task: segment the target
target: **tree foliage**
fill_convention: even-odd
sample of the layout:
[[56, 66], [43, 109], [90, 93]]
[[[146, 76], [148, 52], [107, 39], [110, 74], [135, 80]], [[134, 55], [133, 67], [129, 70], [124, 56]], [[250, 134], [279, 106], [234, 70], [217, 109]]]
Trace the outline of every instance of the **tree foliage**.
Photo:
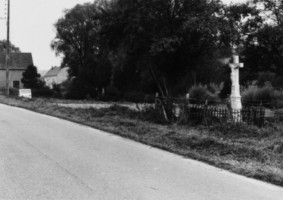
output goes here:
[[249, 59], [248, 48], [252, 48], [251, 42], [253, 37], [261, 32], [263, 25], [263, 19], [258, 8], [255, 4], [233, 4], [229, 6], [224, 5], [218, 0], [100, 0], [93, 3], [78, 5], [71, 9], [66, 11], [64, 16], [55, 23], [57, 34], [51, 45], [57, 54], [63, 55], [63, 61], [62, 66], [70, 67], [70, 89], [80, 88], [79, 96], [84, 97], [88, 96], [95, 97], [98, 91], [108, 87], [112, 91], [118, 91], [124, 93], [135, 91], [150, 93], [160, 92], [163, 96], [172, 95], [178, 95], [184, 93], [193, 85], [224, 81], [226, 74], [225, 67], [218, 60], [222, 57], [229, 57], [231, 53], [231, 46], [237, 45], [241, 51], [245, 52]]
[[23, 72], [23, 76], [22, 80], [21, 80], [24, 85], [25, 88], [37, 89], [42, 88], [44, 84], [43, 83], [40, 79], [40, 74], [38, 74], [37, 69], [37, 67], [33, 65], [29, 65], [25, 71]]
[[256, 6], [249, 3], [242, 4], [233, 4], [224, 8], [223, 10], [224, 14], [221, 18], [221, 22], [220, 26], [223, 28], [220, 28], [221, 32], [219, 42], [224, 43], [227, 47], [227, 45], [234, 46], [232, 45], [241, 46], [245, 42], [248, 36], [256, 32], [262, 26], [263, 20], [262, 16], [261, 16], [259, 11]]
[[108, 64], [101, 52], [99, 42], [99, 34], [101, 27], [99, 16], [101, 12], [98, 3], [86, 3], [88, 4], [78, 5], [69, 10], [65, 11], [65, 16], [59, 20], [55, 25], [57, 32], [56, 38], [52, 41], [51, 47], [59, 54], [63, 55], [63, 61], [62, 66], [66, 66], [69, 67], [69, 76], [83, 87], [80, 88], [84, 97], [88, 93], [94, 95], [97, 87], [105, 87], [108, 81], [107, 79], [109, 68]]
[[262, 85], [264, 84], [263, 81], [268, 81], [273, 85], [277, 87], [282, 87], [283, 73], [282, 65], [283, 59], [283, 17], [282, 19], [283, 13], [283, 1], [267, 0], [258, 0], [253, 3], [262, 8], [261, 14], [265, 20], [259, 28], [252, 34], [248, 38], [245, 43], [245, 48], [243, 52], [244, 60], [246, 66], [243, 71], [244, 72], [242, 77], [243, 81], [248, 82], [251, 80], [256, 80]]
[[[217, 36], [217, 32], [215, 24], [217, 20], [216, 13], [221, 9], [221, 5], [216, 0], [209, 3], [206, 1], [189, 1], [181, 0], [177, 1], [165, 0], [128, 1], [124, 0], [119, 0], [112, 4], [113, 8], [104, 13], [102, 33], [102, 38], [104, 43], [110, 51], [111, 60], [113, 65], [112, 84], [115, 83], [115, 79], [119, 76], [119, 72], [127, 71], [131, 75], [127, 79], [132, 84], [136, 81], [137, 85], [145, 77], [151, 76], [153, 80], [157, 85], [161, 93], [166, 94], [171, 93], [176, 90], [175, 86], [183, 82], [184, 85], [193, 83], [199, 81], [204, 81], [209, 77], [204, 77], [202, 66], [209, 72], [209, 67], [213, 65], [212, 54], [216, 44]], [[187, 89], [181, 86], [183, 90]], [[122, 81], [118, 78], [118, 82]], [[184, 81], [185, 77], [188, 81]]]
[[281, 0], [253, 0], [252, 2], [256, 5], [262, 8], [262, 12], [264, 15], [267, 21], [270, 21], [276, 25], [281, 26], [283, 25], [283, 1]]
[[[7, 48], [7, 44], [6, 40], [0, 40], [0, 52], [5, 52]], [[15, 44], [10, 43], [10, 51], [13, 53], [19, 53], [20, 51], [20, 49], [14, 45]]]

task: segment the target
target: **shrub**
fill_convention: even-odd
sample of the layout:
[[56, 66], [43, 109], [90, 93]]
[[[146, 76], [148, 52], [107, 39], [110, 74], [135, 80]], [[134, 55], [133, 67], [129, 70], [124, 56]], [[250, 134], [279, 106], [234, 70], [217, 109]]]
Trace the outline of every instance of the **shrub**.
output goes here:
[[242, 98], [243, 104], [257, 106], [262, 105], [266, 107], [271, 107], [273, 103], [275, 95], [275, 93], [274, 88], [270, 85], [265, 85], [265, 86], [261, 88], [256, 85], [250, 85], [249, 87], [242, 92]]
[[49, 98], [53, 96], [54, 94], [53, 90], [51, 90], [51, 89], [47, 87], [42, 87], [44, 88], [36, 89], [32, 89], [32, 96], [35, 97], [45, 97]]
[[154, 103], [155, 101], [155, 96], [153, 95], [145, 95], [144, 99], [144, 103]]
[[19, 89], [15, 88], [11, 88], [9, 89], [9, 93], [11, 96], [15, 96], [18, 97], [19, 95]]
[[25, 88], [42, 88], [44, 86], [44, 82], [41, 80], [40, 79], [40, 74], [38, 74], [37, 69], [37, 67], [33, 65], [29, 65], [25, 71], [24, 71], [22, 75], [22, 79], [21, 80], [24, 85]]
[[107, 101], [117, 101], [121, 100], [122, 94], [116, 87], [108, 87], [106, 90], [106, 92], [104, 96], [104, 100]]
[[274, 92], [274, 98], [277, 102], [276, 103], [276, 107], [279, 108], [283, 108], [283, 91], [281, 90], [282, 91], [276, 90]]
[[199, 86], [194, 86], [189, 90], [190, 98], [191, 99], [193, 99], [197, 101], [202, 101], [206, 100], [208, 96], [207, 95], [207, 88], [206, 88], [201, 85], [197, 85]]
[[127, 101], [136, 103], [140, 103], [144, 102], [144, 97], [145, 97], [144, 93], [136, 91], [132, 91], [134, 92], [130, 92], [125, 94], [124, 95], [123, 99]]
[[209, 88], [205, 85], [206, 86], [200, 85], [196, 85], [198, 86], [193, 86], [189, 91], [191, 101], [190, 102], [190, 103], [195, 104], [204, 104], [207, 100], [209, 104], [213, 104], [220, 100], [218, 96], [219, 90], [218, 92], [217, 88], [211, 85]]
[[72, 80], [66, 81], [63, 86], [65, 91], [65, 95], [64, 93], [66, 99], [85, 99], [87, 94], [84, 86], [81, 81], [77, 80], [78, 79], [74, 79]]
[[222, 89], [223, 89], [224, 85], [222, 82], [220, 85], [218, 85], [214, 83], [211, 83], [207, 85], [207, 87], [208, 91], [212, 93], [213, 94], [219, 94]]
[[275, 73], [269, 72], [259, 72], [257, 76], [257, 85], [261, 87], [264, 87], [266, 83], [267, 82], [269, 82], [273, 85], [271, 86], [278, 87], [282, 87], [283, 85], [282, 86], [283, 80], [283, 78]]

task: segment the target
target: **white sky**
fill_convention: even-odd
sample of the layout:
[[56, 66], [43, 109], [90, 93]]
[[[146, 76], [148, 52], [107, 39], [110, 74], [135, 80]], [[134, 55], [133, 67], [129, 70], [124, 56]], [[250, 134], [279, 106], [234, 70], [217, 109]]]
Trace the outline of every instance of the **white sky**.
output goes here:
[[239, 3], [246, 2], [246, 0], [223, 0], [221, 1], [227, 4], [234, 3]]
[[[56, 34], [54, 26], [53, 26], [58, 19], [63, 16], [63, 12], [65, 9], [69, 9], [73, 7], [77, 4], [80, 4], [88, 2], [93, 2], [93, 0], [10, 0], [11, 4], [11, 12], [10, 39], [12, 43], [19, 47], [22, 52], [30, 52], [32, 53], [35, 66], [37, 66], [39, 70], [47, 70], [51, 68], [51, 66], [60, 66], [61, 60], [60, 58], [55, 56], [55, 52], [51, 50], [50, 45]], [[0, 39], [6, 39], [6, 24], [5, 20], [0, 20]], [[5, 8], [4, 7], [6, 0], [0, 0], [0, 17], [3, 17]], [[243, 2], [246, 0], [223, 0], [224, 3], [237, 2]]]

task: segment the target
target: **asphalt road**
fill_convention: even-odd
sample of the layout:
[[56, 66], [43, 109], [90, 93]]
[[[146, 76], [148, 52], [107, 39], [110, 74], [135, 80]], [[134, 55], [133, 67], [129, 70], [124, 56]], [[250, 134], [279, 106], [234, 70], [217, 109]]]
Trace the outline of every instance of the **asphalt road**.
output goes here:
[[0, 104], [0, 199], [9, 200], [34, 200], [49, 199], [108, 200], [244, 200], [283, 200], [283, 188], [250, 179], [195, 161], [153, 148], [97, 130], [55, 118]]

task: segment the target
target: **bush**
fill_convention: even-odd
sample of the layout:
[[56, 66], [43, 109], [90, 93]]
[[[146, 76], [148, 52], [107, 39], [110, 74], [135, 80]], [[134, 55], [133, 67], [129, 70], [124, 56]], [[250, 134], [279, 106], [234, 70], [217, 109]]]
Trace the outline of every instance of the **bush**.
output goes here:
[[220, 85], [218, 85], [214, 83], [211, 83], [207, 85], [207, 87], [208, 91], [212, 93], [213, 94], [219, 94], [222, 89], [223, 89], [224, 85], [222, 82]]
[[41, 80], [40, 79], [40, 74], [38, 74], [37, 69], [37, 67], [33, 65], [29, 65], [25, 71], [24, 71], [22, 75], [22, 79], [21, 80], [24, 85], [25, 88], [36, 88], [38, 89], [43, 87], [44, 86], [44, 82]]
[[[10, 96], [18, 97], [19, 95], [19, 89], [15, 88], [9, 88], [9, 92]], [[6, 88], [0, 88], [0, 94], [6, 95]]]
[[155, 101], [155, 96], [153, 95], [145, 95], [144, 99], [144, 103], [154, 103]]
[[106, 93], [104, 97], [105, 99], [103, 100], [110, 101], [117, 101], [121, 100], [122, 96], [122, 93], [115, 87], [109, 87], [106, 89]]
[[265, 86], [261, 88], [256, 85], [250, 85], [249, 87], [242, 92], [242, 100], [244, 105], [257, 106], [262, 105], [266, 107], [270, 107], [272, 106], [275, 99], [275, 93], [274, 88], [270, 85], [265, 85]]
[[40, 89], [32, 89], [32, 96], [35, 97], [44, 97], [48, 98], [53, 97], [54, 93], [53, 90], [47, 87], [44, 87]]
[[74, 79], [72, 80], [71, 80], [64, 82], [63, 86], [65, 91], [65, 93], [64, 95], [66, 99], [74, 99], [78, 100], [81, 99], [85, 99], [87, 95], [85, 89], [83, 85], [80, 80]]
[[209, 104], [213, 104], [221, 100], [219, 99], [218, 95], [219, 91], [218, 92], [217, 88], [211, 85], [209, 88], [205, 85], [197, 85], [199, 86], [194, 86], [189, 90], [190, 98], [190, 103], [195, 104], [203, 104], [207, 101]]
[[274, 98], [277, 100], [283, 101], [283, 90], [282, 89], [280, 90], [275, 90], [274, 93]]
[[190, 98], [191, 99], [198, 101], [205, 101], [208, 97], [207, 92], [207, 88], [206, 88], [201, 85], [197, 86], [194, 86], [189, 90]]
[[15, 96], [18, 97], [19, 95], [19, 89], [15, 88], [11, 88], [9, 89], [9, 93], [11, 96]]
[[257, 76], [257, 85], [261, 87], [264, 87], [266, 83], [267, 82], [269, 82], [273, 85], [271, 86], [278, 87], [282, 87], [283, 85], [282, 86], [283, 81], [283, 77], [280, 76], [275, 73], [269, 72], [259, 72]]
[[140, 103], [144, 102], [144, 100], [145, 94], [141, 92], [136, 91], [132, 91], [134, 92], [130, 92], [125, 94], [124, 95], [123, 99], [126, 101], [132, 102], [135, 103]]

